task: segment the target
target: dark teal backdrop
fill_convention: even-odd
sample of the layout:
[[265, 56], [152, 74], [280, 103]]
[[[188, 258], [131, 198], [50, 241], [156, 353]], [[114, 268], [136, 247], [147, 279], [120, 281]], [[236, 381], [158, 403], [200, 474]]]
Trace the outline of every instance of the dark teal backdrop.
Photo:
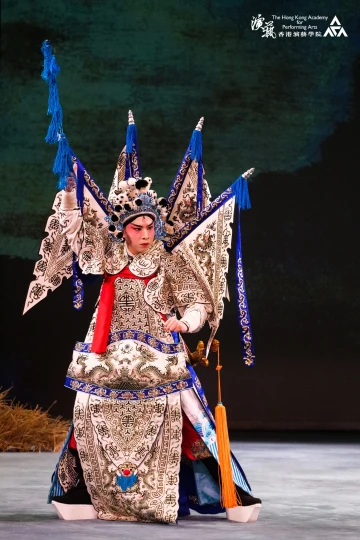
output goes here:
[[[62, 385], [74, 341], [83, 339], [100, 284], [88, 286], [85, 309], [79, 314], [72, 311], [70, 283], [64, 285], [25, 316], [21, 314], [33, 266], [56, 189], [56, 180], [51, 171], [56, 149], [44, 143], [48, 122], [46, 85], [40, 78], [42, 66], [41, 43], [45, 38], [52, 41], [60, 67], [59, 86], [64, 115], [64, 129], [71, 146], [105, 192], [109, 189], [118, 154], [124, 142], [128, 108], [133, 110], [137, 124], [143, 174], [152, 176], [158, 192], [166, 195], [198, 118], [205, 116], [203, 144], [206, 174], [213, 196], [220, 193], [248, 168], [257, 168], [249, 187], [253, 209], [242, 216], [245, 275], [258, 363], [252, 370], [242, 364], [234, 301], [229, 304], [218, 336], [222, 345], [224, 392], [231, 426], [246, 429], [359, 429], [359, 350], [358, 223], [359, 179], [358, 173], [360, 68], [359, 61], [359, 6], [357, 1], [291, 1], [131, 1], [3, 0], [2, 7], [1, 239], [0, 244], [4, 309], [0, 385], [13, 387], [13, 392], [21, 401], [46, 407], [56, 400], [54, 411], [70, 416], [74, 395]], [[336, 15], [349, 37], [266, 38], [251, 29], [251, 19], [261, 13], [268, 22], [273, 15], [323, 15], [330, 19], [315, 23], [323, 33]], [[213, 405], [215, 401], [215, 372], [213, 367], [198, 371]], [[229, 273], [230, 296], [235, 296], [234, 262], [232, 258]], [[194, 344], [198, 336], [190, 336], [188, 342]]]

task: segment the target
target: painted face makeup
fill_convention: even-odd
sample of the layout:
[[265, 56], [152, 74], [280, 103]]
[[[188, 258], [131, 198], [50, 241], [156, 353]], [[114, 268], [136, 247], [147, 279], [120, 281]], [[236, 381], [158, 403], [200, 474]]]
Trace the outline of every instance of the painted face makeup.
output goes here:
[[148, 216], [140, 216], [130, 223], [124, 228], [123, 235], [127, 246], [130, 252], [134, 255], [145, 252], [152, 244], [154, 240], [154, 236], [155, 232], [153, 219]]

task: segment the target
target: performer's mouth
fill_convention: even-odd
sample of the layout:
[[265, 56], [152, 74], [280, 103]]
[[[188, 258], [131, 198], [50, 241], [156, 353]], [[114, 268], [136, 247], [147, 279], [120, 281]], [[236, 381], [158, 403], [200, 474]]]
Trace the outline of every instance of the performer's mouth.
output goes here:
[[147, 243], [144, 243], [140, 244], [141, 246], [146, 247], [150, 244]]

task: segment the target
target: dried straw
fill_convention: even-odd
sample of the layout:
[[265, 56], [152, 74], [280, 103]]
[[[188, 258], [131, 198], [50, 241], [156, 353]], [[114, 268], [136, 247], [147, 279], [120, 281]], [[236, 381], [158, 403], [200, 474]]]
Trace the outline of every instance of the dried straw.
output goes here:
[[46, 451], [59, 451], [66, 436], [69, 426], [69, 422], [60, 417], [52, 417], [48, 411], [44, 411], [37, 405], [33, 410], [12, 400], [7, 397], [11, 389], [5, 390], [0, 389], [0, 452], [13, 451], [25, 452]]

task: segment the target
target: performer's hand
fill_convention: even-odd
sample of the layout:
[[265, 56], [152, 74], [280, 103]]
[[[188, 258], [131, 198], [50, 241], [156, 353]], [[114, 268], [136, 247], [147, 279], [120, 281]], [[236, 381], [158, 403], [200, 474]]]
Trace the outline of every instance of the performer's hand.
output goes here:
[[177, 320], [176, 317], [171, 317], [166, 321], [164, 325], [164, 329], [167, 331], [182, 332], [186, 332], [188, 329], [186, 325], [181, 321]]
[[67, 186], [65, 187], [65, 191], [67, 192], [71, 192], [76, 186], [76, 181], [74, 177], [75, 176], [69, 176], [67, 179]]

